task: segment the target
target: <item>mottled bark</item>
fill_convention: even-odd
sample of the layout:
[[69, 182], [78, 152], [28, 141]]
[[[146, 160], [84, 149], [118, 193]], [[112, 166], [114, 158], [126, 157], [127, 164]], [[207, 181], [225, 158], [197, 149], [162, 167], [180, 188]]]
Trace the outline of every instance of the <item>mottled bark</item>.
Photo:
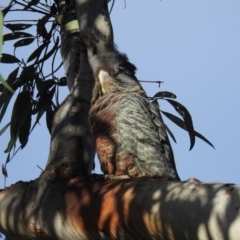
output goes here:
[[[88, 113], [90, 108], [90, 104], [92, 96], [92, 90], [95, 83], [91, 67], [88, 62], [87, 55], [83, 42], [81, 40], [81, 33], [85, 31], [93, 29], [103, 35], [107, 41], [113, 41], [112, 27], [108, 14], [107, 2], [103, 0], [95, 1], [84, 1], [78, 0], [75, 5], [67, 5], [63, 7], [62, 15], [60, 16], [61, 28], [61, 52], [66, 74], [68, 86], [71, 92], [60, 106], [55, 115], [53, 120], [51, 134], [51, 143], [49, 156], [46, 169], [55, 168], [60, 165], [64, 164], [68, 169], [68, 175], [77, 175], [81, 174], [86, 175], [90, 174], [94, 167], [94, 158], [95, 152], [94, 145], [88, 121]], [[73, 10], [75, 6], [76, 11]]]
[[94, 240], [109, 239], [118, 240], [129, 239], [190, 240], [239, 240], [240, 232], [240, 187], [229, 184], [214, 183], [162, 182], [158, 180], [150, 179], [104, 180], [93, 180], [77, 178], [68, 178], [62, 179], [58, 172], [45, 171], [38, 180], [26, 183], [20, 182], [6, 189], [0, 193], [0, 231], [13, 238], [19, 240], [23, 239]]

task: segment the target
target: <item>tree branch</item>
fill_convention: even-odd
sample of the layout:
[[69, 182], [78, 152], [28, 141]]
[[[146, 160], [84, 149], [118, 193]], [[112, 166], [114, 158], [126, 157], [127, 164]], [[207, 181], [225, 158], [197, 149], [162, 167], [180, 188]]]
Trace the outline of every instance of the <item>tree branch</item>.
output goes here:
[[[60, 172], [45, 171], [37, 180], [30, 182], [19, 182], [0, 192], [0, 231], [14, 239], [56, 239], [60, 240], [91, 239], [140, 239], [189, 240], [198, 239], [205, 240], [209, 239], [218, 240], [238, 240], [240, 235], [240, 186], [218, 183], [164, 182], [154, 179], [148, 179], [144, 178], [138, 179], [112, 180], [93, 180], [77, 178], [63, 178]], [[60, 170], [64, 172], [64, 167]]]

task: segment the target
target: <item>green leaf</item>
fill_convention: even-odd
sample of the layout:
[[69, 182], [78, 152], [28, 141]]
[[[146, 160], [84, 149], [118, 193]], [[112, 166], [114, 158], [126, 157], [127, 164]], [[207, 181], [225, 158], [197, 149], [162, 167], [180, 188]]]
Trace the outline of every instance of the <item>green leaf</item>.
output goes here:
[[43, 37], [43, 39], [48, 39], [49, 41], [49, 38], [47, 30], [45, 26], [51, 16], [50, 15], [46, 15], [44, 16], [40, 19], [38, 20], [37, 27], [37, 33], [38, 35]]
[[5, 101], [4, 102], [1, 107], [0, 116], [0, 122], [1, 122], [3, 118], [7, 108], [13, 95], [14, 94], [8, 94], [6, 97]]
[[24, 38], [26, 39], [22, 39], [16, 42], [14, 45], [15, 49], [17, 47], [25, 46], [30, 44], [36, 39], [34, 38]]
[[3, 34], [2, 36], [3, 32], [3, 17], [1, 9], [0, 11], [0, 61], [1, 59], [2, 48], [3, 42]]
[[19, 140], [21, 144], [21, 145], [22, 150], [26, 145], [28, 141], [28, 137], [30, 132], [31, 126], [31, 119], [32, 121], [31, 114], [31, 104], [29, 104], [28, 106], [29, 108], [27, 113], [26, 111], [26, 118], [19, 130]]
[[167, 132], [171, 137], [176, 144], [177, 142], [172, 132], [165, 123], [164, 126]]
[[[1, 108], [2, 109], [4, 105], [9, 99], [8, 99], [10, 95], [13, 95], [11, 94], [10, 93], [10, 92], [4, 88], [4, 90], [2, 94], [0, 96], [0, 109], [2, 112]], [[1, 116], [2, 117], [3, 117], [2, 114], [3, 113], [0, 114]], [[1, 118], [0, 119], [3, 120]]]
[[43, 50], [46, 46], [46, 45], [44, 42], [43, 44], [39, 46], [36, 50], [35, 49], [29, 57], [27, 61], [28, 62], [29, 62], [38, 57], [40, 57], [40, 55]]
[[41, 80], [43, 79], [37, 78], [36, 79], [36, 85], [38, 92], [36, 96], [37, 97], [38, 97], [44, 94], [47, 94], [48, 89], [46, 85], [45, 81]]
[[26, 24], [20, 23], [14, 24], [10, 23], [8, 24], [4, 24], [4, 26], [14, 32], [15, 31], [19, 31], [24, 30], [31, 27], [32, 26], [34, 25], [30, 24]]
[[11, 123], [10, 128], [11, 138], [15, 138], [17, 134], [18, 136], [19, 131], [23, 125], [29, 113], [30, 111], [31, 113], [31, 99], [28, 91], [23, 91], [19, 93], [14, 104], [11, 119]]
[[195, 131], [195, 136], [201, 139], [207, 143], [215, 149], [214, 145], [202, 135], [199, 133]]
[[11, 138], [5, 151], [3, 152], [6, 153], [10, 152], [15, 145], [16, 141], [18, 137], [18, 132], [15, 136], [11, 137]]
[[[184, 121], [176, 116], [169, 113], [161, 110], [161, 111], [164, 115], [178, 126], [183, 129], [187, 131], [186, 125]], [[214, 148], [214, 145], [212, 143], [199, 133], [195, 131], [194, 132], [195, 136], [201, 139], [207, 143]]]
[[51, 134], [52, 126], [53, 117], [55, 112], [55, 110], [54, 112], [51, 106], [48, 106], [46, 110], [46, 124], [50, 134]]
[[49, 89], [50, 89], [55, 85], [55, 81], [53, 79], [47, 80], [45, 81], [39, 78], [36, 78], [36, 85], [38, 92], [36, 96], [37, 98], [42, 96], [43, 95], [48, 93]]
[[153, 96], [153, 99], [158, 98], [171, 98], [176, 99], [176, 95], [170, 92], [166, 91], [162, 91], [157, 93]]
[[19, 59], [14, 56], [9, 54], [3, 54], [5, 53], [2, 54], [1, 63], [18, 63], [21, 61]]
[[45, 93], [42, 95], [41, 95], [36, 107], [33, 111], [34, 111], [34, 114], [38, 113], [36, 119], [36, 120], [32, 127], [31, 132], [35, 127], [36, 125], [39, 121], [44, 113], [51, 105], [53, 96], [54, 96], [55, 91], [56, 87], [53, 87], [50, 92], [46, 93]]
[[15, 33], [10, 33], [6, 34], [3, 36], [3, 40], [4, 42], [6, 41], [13, 40], [21, 38], [31, 37], [35, 37], [33, 35], [25, 32], [13, 32]]
[[183, 129], [187, 131], [186, 125], [184, 121], [176, 116], [172, 114], [161, 110], [161, 111], [164, 115], [178, 126]]
[[13, 93], [14, 91], [10, 85], [4, 80], [1, 74], [0, 75], [0, 81], [5, 88], [9, 90], [9, 91]]
[[60, 87], [61, 86], [67, 86], [67, 82], [66, 77], [63, 77], [61, 78], [57, 81], [57, 83]]
[[10, 85], [16, 80], [19, 69], [19, 67], [18, 67], [10, 73], [6, 81], [9, 83], [7, 84], [11, 84]]
[[3, 134], [10, 125], [10, 122], [4, 126], [0, 131], [0, 136]]
[[18, 87], [19, 87], [28, 82], [33, 82], [34, 77], [35, 79], [36, 67], [35, 69], [34, 65], [30, 65], [30, 66], [23, 67], [23, 69], [19, 77], [19, 81], [17, 82], [19, 82]]
[[59, 37], [57, 37], [57, 39], [53, 47], [43, 58], [36, 62], [38, 63], [35, 64], [38, 64], [42, 62], [44, 62], [53, 55], [55, 51], [59, 48], [58, 43], [59, 45]]
[[33, 78], [36, 72], [36, 68], [38, 67], [34, 67], [33, 63], [32, 65], [31, 65], [24, 67], [23, 68], [23, 69], [19, 77], [20, 78], [22, 82], [26, 83], [28, 80]]
[[[1, 94], [0, 95], [0, 107], [1, 111], [0, 116], [0, 123], [4, 115], [6, 109], [4, 111], [4, 108], [6, 108], [11, 98], [13, 95], [10, 91], [5, 88], [3, 88], [3, 90]], [[13, 83], [16, 79], [18, 73], [19, 67], [17, 67], [14, 71], [10, 73], [6, 81], [8, 85], [12, 87]]]
[[175, 143], [176, 143], [176, 140], [174, 136], [168, 127], [164, 122], [160, 112], [160, 109], [159, 104], [157, 99], [154, 100], [150, 103], [153, 105], [157, 112], [158, 116], [158, 117], [160, 120], [160, 121], [163, 125], [166, 131], [172, 138]]
[[[8, 85], [12, 87], [13, 89], [13, 84], [16, 79], [18, 73], [19, 67], [17, 67], [14, 71], [10, 73], [6, 81]], [[0, 95], [0, 110], [3, 103], [4, 103], [6, 99], [9, 95], [10, 94], [9, 89], [8, 91], [5, 87], [4, 89], [3, 87], [2, 92]], [[2, 85], [1, 83], [0, 85]]]
[[195, 137], [193, 124], [191, 116], [187, 109], [181, 104], [178, 102], [170, 99], [166, 99], [175, 109], [183, 118], [186, 125], [187, 130], [189, 134], [190, 140], [190, 150], [192, 149], [195, 143]]

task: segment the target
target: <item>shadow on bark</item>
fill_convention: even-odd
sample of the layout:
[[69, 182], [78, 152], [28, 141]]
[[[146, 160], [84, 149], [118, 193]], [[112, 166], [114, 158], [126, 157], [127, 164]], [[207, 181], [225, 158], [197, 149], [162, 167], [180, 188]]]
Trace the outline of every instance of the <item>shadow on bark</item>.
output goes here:
[[[232, 192], [229, 195], [229, 191], [237, 191], [233, 186], [218, 184], [211, 184], [203, 185], [200, 183], [177, 183], [163, 182], [153, 179], [143, 179], [113, 180], [92, 181], [84, 182], [76, 182], [72, 187], [72, 192], [79, 193], [76, 197], [79, 203], [75, 213], [82, 219], [81, 227], [85, 232], [88, 239], [237, 239], [231, 237], [230, 231], [232, 223], [239, 218], [239, 213], [235, 209], [236, 202], [240, 203], [240, 199], [237, 195], [231, 196]], [[65, 196], [69, 196], [67, 191]], [[223, 198], [226, 198], [223, 202]]]

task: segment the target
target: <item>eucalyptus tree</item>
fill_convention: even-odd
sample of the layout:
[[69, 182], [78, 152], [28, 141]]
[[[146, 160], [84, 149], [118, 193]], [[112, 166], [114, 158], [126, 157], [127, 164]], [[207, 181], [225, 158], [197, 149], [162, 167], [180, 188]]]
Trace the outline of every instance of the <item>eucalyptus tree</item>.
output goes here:
[[[19, 182], [1, 191], [0, 196], [0, 231], [12, 239], [238, 239], [240, 228], [239, 205], [239, 189], [233, 185], [215, 184], [201, 184], [196, 178], [185, 182], [168, 182], [147, 178], [107, 179], [102, 175], [91, 174], [94, 167], [95, 150], [88, 120], [88, 113], [91, 106], [92, 92], [95, 82], [92, 69], [89, 64], [84, 35], [86, 31], [96, 32], [113, 44], [113, 31], [106, 0], [85, 0], [65, 1], [57, 0], [53, 3], [47, 0], [26, 1], [22, 0], [13, 0], [3, 11], [4, 16], [16, 11], [42, 15], [39, 20], [5, 22], [4, 26], [13, 32], [3, 36], [4, 41], [15, 40], [13, 48], [27, 47], [35, 42], [38, 47], [26, 58], [14, 54], [2, 53], [1, 63], [17, 63], [18, 67], [11, 72], [5, 82], [2, 80], [0, 100], [0, 122], [4, 116], [13, 95], [12, 88], [17, 94], [12, 111], [10, 122], [2, 128], [1, 133], [9, 129], [11, 135], [6, 150], [6, 164], [2, 167], [3, 175], [7, 175], [6, 165], [18, 151], [17, 145], [22, 149], [27, 145], [29, 136], [45, 113], [48, 128], [51, 136], [49, 156], [44, 170], [36, 180], [28, 182]], [[174, 100], [175, 94], [168, 92], [159, 92], [149, 100], [165, 99], [180, 113], [181, 118], [164, 111], [160, 112], [189, 133], [190, 141], [190, 150], [194, 145], [197, 136], [212, 146], [210, 142], [193, 128], [191, 116], [183, 105]], [[69, 87], [69, 93], [63, 102], [59, 104], [58, 95], [59, 87]], [[67, 76], [58, 77], [54, 75], [63, 64]], [[30, 27], [36, 27], [35, 35], [27, 31]], [[51, 73], [46, 73], [46, 67], [51, 64]], [[173, 135], [166, 125], [166, 130], [174, 140]], [[56, 61], [60, 53], [62, 61]]]

